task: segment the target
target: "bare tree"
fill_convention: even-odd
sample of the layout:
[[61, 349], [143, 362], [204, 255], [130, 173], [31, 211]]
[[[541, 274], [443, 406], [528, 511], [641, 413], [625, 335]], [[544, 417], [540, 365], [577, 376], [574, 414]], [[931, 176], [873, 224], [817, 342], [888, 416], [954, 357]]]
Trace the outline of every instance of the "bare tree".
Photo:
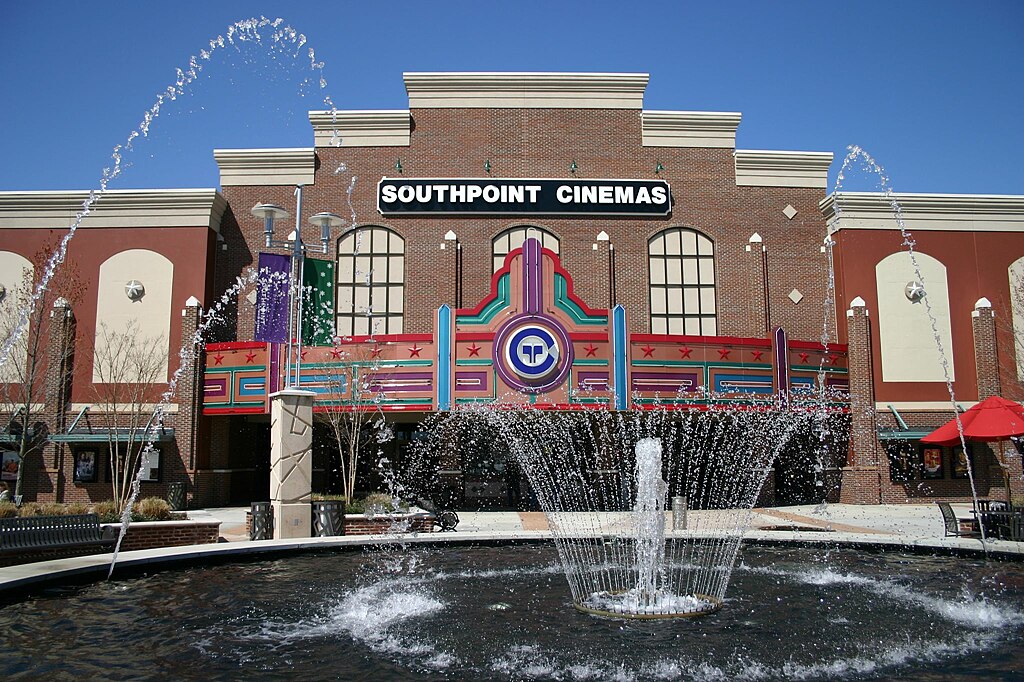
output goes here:
[[154, 414], [154, 386], [167, 383], [166, 369], [168, 357], [167, 342], [163, 336], [148, 337], [143, 335], [137, 322], [132, 320], [122, 329], [112, 329], [104, 323], [100, 324], [93, 354], [94, 372], [93, 390], [96, 408], [105, 415], [108, 427], [113, 498], [119, 514], [131, 498], [133, 481], [147, 447], [151, 443]]
[[372, 341], [367, 343], [346, 345], [341, 350], [342, 363], [336, 370], [332, 370], [326, 382], [332, 404], [328, 406], [325, 416], [337, 446], [337, 452], [328, 464], [339, 473], [346, 502], [351, 502], [355, 491], [357, 470], [361, 451], [366, 445], [374, 420], [381, 415], [378, 401], [383, 394], [373, 384], [374, 371], [378, 365], [379, 347]]
[[[45, 374], [50, 361], [56, 362], [62, 369], [74, 352], [74, 337], [63, 336], [54, 343], [49, 337], [49, 314], [57, 299], [62, 299], [73, 309], [82, 298], [83, 291], [77, 266], [73, 263], [65, 263], [54, 275], [31, 310], [25, 330], [14, 346], [6, 362], [0, 369], [0, 399], [2, 403], [1, 411], [9, 416], [5, 425], [15, 437], [18, 466], [14, 495], [21, 496], [22, 492], [26, 458], [42, 449], [45, 439], [37, 432], [36, 425], [41, 423], [40, 414], [45, 408], [46, 395]], [[15, 331], [21, 311], [32, 305], [32, 294], [56, 246], [56, 241], [39, 249], [30, 260], [33, 269], [24, 269], [18, 291], [4, 293], [0, 306], [0, 339], [6, 339]]]

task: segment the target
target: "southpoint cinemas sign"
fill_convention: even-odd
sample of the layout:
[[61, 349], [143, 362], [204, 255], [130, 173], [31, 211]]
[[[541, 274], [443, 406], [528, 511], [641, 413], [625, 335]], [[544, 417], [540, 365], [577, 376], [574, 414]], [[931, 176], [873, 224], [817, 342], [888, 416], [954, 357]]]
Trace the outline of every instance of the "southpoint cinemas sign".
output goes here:
[[378, 184], [378, 210], [383, 215], [454, 214], [509, 214], [662, 216], [670, 214], [672, 200], [668, 183], [660, 180], [633, 180], [481, 179], [384, 179]]

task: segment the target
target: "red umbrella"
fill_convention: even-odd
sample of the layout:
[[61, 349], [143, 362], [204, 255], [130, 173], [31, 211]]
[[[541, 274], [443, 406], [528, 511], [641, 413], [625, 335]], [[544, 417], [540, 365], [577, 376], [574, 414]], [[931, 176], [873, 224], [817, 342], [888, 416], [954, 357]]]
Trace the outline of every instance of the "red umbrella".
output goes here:
[[[992, 396], [974, 406], [960, 415], [964, 436], [968, 440], [988, 442], [1006, 440], [1012, 437], [1024, 435], [1024, 406], [997, 396]], [[948, 446], [960, 445], [960, 439], [956, 417], [921, 439], [921, 443]]]

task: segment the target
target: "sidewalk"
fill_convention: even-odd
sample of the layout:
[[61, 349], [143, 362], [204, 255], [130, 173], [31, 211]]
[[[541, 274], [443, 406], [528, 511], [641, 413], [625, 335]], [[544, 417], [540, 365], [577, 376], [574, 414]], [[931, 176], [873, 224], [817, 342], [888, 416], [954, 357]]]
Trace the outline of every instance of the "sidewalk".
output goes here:
[[[818, 506], [810, 505], [754, 509], [751, 521], [750, 531], [776, 532], [801, 530], [833, 532], [869, 536], [864, 539], [870, 541], [883, 535], [921, 540], [944, 538], [945, 530], [940, 511], [935, 504], [909, 505], [869, 505], [828, 504]], [[459, 533], [518, 533], [524, 531], [549, 531], [546, 518], [542, 512], [486, 512], [460, 511]], [[193, 518], [210, 517], [221, 520], [221, 536], [229, 542], [248, 541], [244, 520], [249, 507], [222, 507], [188, 511]], [[957, 504], [952, 506], [958, 516], [966, 517], [970, 515], [971, 505]]]

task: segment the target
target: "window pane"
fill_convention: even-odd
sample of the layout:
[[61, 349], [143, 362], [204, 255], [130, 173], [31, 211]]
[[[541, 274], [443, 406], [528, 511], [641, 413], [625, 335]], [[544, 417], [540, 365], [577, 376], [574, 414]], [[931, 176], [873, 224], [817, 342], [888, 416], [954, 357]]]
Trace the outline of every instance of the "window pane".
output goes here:
[[665, 284], [665, 264], [663, 259], [655, 258], [650, 259], [650, 268], [651, 284]]
[[697, 240], [698, 242], [698, 254], [702, 256], [713, 256], [713, 242], [708, 238], [700, 235]]
[[717, 326], [715, 318], [704, 318], [702, 321], [703, 334], [705, 335], [712, 336], [717, 335]]
[[403, 333], [403, 318], [399, 316], [388, 317], [388, 328], [387, 333], [392, 334], [398, 334]]
[[372, 258], [372, 281], [375, 283], [386, 283], [388, 280], [388, 257], [384, 256], [376, 256]]
[[674, 230], [669, 232], [665, 236], [665, 251], [667, 255], [681, 255], [680, 236], [679, 231]]
[[652, 319], [651, 333], [656, 334], [667, 334], [667, 322], [666, 318], [662, 317], [656, 317]]
[[404, 256], [391, 256], [389, 264], [389, 283], [404, 283]]
[[700, 312], [699, 307], [699, 297], [697, 289], [693, 288], [687, 288], [683, 290], [684, 312], [687, 314], [697, 314]]
[[671, 258], [666, 260], [666, 279], [668, 284], [683, 284], [682, 262], [676, 258]]
[[715, 293], [714, 289], [708, 288], [702, 288], [700, 291], [700, 300], [701, 312], [704, 314], [712, 314], [716, 312], [715, 303]]
[[666, 311], [666, 291], [661, 288], [656, 288], [651, 290], [651, 312], [654, 314], [664, 314]]
[[696, 259], [688, 258], [683, 261], [683, 282], [689, 284], [694, 284], [698, 283], [697, 274], [698, 271]]
[[683, 312], [682, 291], [679, 289], [670, 289], [668, 293], [668, 312], [674, 315], [678, 315]]
[[665, 249], [664, 236], [660, 235], [652, 239], [649, 246], [649, 253], [652, 255], [664, 255]]
[[686, 230], [682, 232], [682, 244], [681, 253], [685, 255], [695, 255], [697, 252], [697, 235], [692, 231]]
[[702, 335], [700, 322], [700, 318], [687, 318], [685, 321], [685, 334], [690, 335]]
[[393, 286], [388, 288], [388, 299], [387, 312], [392, 314], [404, 312], [403, 305], [404, 291], [403, 287], [397, 286]]
[[669, 334], [683, 334], [683, 320], [679, 318], [669, 318]]
[[699, 268], [700, 282], [703, 284], [714, 284], [714, 263], [712, 259], [705, 259], [701, 258], [699, 262]]
[[338, 318], [337, 333], [340, 336], [348, 336], [352, 335], [352, 318], [347, 316], [343, 316]]

